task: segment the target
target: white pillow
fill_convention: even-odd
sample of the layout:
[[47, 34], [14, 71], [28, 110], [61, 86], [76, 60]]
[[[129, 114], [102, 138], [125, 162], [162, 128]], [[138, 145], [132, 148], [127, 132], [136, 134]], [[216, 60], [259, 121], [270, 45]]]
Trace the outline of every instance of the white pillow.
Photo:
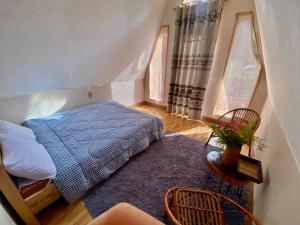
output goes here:
[[22, 126], [5, 121], [0, 120], [0, 134], [1, 136], [7, 134], [11, 134], [22, 137], [26, 138], [35, 139], [37, 139], [36, 138], [32, 130], [23, 126]]
[[14, 176], [21, 177], [33, 180], [55, 179], [56, 174], [56, 168], [51, 158], [46, 150], [43, 145], [39, 144], [35, 140], [16, 136], [8, 134], [1, 137], [2, 157], [3, 165], [7, 172]]

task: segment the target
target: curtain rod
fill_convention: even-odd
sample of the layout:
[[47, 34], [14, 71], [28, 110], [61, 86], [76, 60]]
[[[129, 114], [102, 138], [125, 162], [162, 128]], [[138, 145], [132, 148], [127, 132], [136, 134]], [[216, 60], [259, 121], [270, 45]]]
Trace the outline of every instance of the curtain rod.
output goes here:
[[[185, 3], [182, 3], [178, 6], [182, 6], [190, 4], [189, 2]], [[174, 6], [173, 11], [176, 11], [177, 7], [175, 7]], [[228, 0], [224, 0], [224, 2], [230, 1]]]

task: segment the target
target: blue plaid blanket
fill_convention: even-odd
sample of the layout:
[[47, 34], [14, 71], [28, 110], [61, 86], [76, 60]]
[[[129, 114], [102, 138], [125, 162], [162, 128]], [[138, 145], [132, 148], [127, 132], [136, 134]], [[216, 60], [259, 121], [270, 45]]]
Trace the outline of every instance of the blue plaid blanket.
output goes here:
[[90, 105], [69, 111], [54, 114], [48, 117], [28, 120], [24, 122], [24, 125], [32, 129], [36, 136], [39, 143], [43, 144], [55, 163], [57, 170], [57, 175], [54, 181], [68, 203], [72, 203], [79, 199], [90, 189], [100, 182], [106, 179], [113, 173], [127, 162], [129, 158], [146, 149], [152, 141], [159, 139], [162, 134], [162, 122], [159, 118], [123, 106], [117, 102], [110, 101], [106, 102]]

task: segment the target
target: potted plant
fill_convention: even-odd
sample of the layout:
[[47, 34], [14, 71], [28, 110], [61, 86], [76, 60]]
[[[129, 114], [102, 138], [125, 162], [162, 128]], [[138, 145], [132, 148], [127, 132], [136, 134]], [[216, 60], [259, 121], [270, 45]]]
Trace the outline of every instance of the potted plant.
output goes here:
[[222, 158], [222, 162], [225, 166], [230, 167], [235, 167], [237, 164], [240, 157], [241, 148], [245, 144], [254, 143], [254, 144], [258, 150], [263, 150], [265, 147], [264, 140], [254, 135], [253, 125], [249, 125], [238, 129], [231, 125], [221, 126], [217, 124], [213, 124], [210, 126], [218, 138], [217, 144], [223, 147], [225, 145], [224, 153]]

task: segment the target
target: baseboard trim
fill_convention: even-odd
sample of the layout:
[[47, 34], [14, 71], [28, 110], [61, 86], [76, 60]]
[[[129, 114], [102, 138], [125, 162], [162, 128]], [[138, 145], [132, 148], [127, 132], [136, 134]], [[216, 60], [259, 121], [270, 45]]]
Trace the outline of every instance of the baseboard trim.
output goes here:
[[130, 107], [136, 107], [144, 105], [144, 101], [140, 102], [129, 106]]
[[167, 107], [163, 105], [156, 104], [152, 102], [146, 101], [142, 102], [142, 105], [146, 105], [154, 107], [159, 109], [164, 110], [166, 111], [167, 109]]
[[201, 116], [201, 121], [211, 123], [215, 123], [218, 118], [214, 116]]

